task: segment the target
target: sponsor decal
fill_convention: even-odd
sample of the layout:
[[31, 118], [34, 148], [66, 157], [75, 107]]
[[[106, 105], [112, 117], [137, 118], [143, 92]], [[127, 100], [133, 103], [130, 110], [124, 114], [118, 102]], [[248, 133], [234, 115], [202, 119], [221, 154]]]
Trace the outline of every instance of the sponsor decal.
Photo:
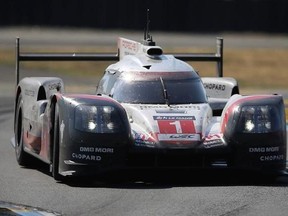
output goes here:
[[148, 147], [155, 147], [155, 142], [151, 142], [143, 140], [138, 139], [137, 141], [136, 139], [134, 144], [137, 146]]
[[263, 162], [266, 161], [277, 161], [284, 160], [285, 158], [283, 154], [279, 154], [271, 155], [271, 153], [275, 153], [280, 152], [280, 147], [278, 146], [274, 147], [251, 147], [248, 149], [249, 153], [270, 153], [270, 155], [261, 155], [259, 158], [259, 160]]
[[260, 156], [260, 161], [276, 161], [283, 160], [284, 159], [284, 155], [282, 154], [280, 155], [274, 155], [264, 156]]
[[[171, 105], [171, 108], [178, 109], [185, 109], [200, 110], [201, 108], [200, 106], [196, 105]], [[152, 109], [163, 109], [163, 105], [141, 105], [140, 108], [141, 110]]]
[[134, 133], [135, 145], [140, 146], [146, 146], [153, 147], [155, 144], [154, 138], [151, 135], [142, 133], [138, 133], [134, 131], [133, 131]]
[[115, 153], [114, 152], [114, 148], [98, 147], [79, 147], [79, 149], [80, 153], [75, 153], [75, 152], [71, 155], [73, 159], [83, 160], [90, 161], [100, 161], [102, 160], [102, 156], [98, 155], [90, 154], [91, 153], [111, 154]]
[[214, 90], [225, 91], [226, 87], [226, 86], [222, 84], [208, 83], [204, 83], [204, 87], [205, 89]]
[[93, 147], [80, 147], [80, 152], [84, 152], [97, 153], [102, 153], [113, 154], [114, 152], [114, 148], [109, 148]]
[[203, 141], [204, 148], [210, 148], [222, 146], [225, 146], [225, 144], [222, 139], [223, 135], [224, 134], [212, 134], [205, 137], [204, 143]]
[[249, 148], [249, 153], [258, 153], [273, 152], [279, 152], [280, 148], [281, 147], [253, 147]]
[[222, 139], [223, 135], [224, 134], [209, 134], [209, 135], [205, 137], [205, 141], [217, 140]]
[[200, 134], [158, 134], [158, 140], [161, 141], [199, 141], [200, 139]]
[[204, 148], [211, 148], [216, 147], [223, 146], [225, 145], [221, 139], [216, 140], [204, 141], [203, 146], [204, 144]]
[[195, 120], [195, 116], [153, 116], [153, 119], [156, 120], [176, 120], [174, 121], [179, 120]]
[[211, 148], [217, 147], [224, 146], [226, 145], [220, 140], [215, 140], [211, 141], [204, 143], [204, 148], [208, 148], [206, 149]]
[[101, 156], [96, 155], [92, 155], [77, 153], [72, 153], [72, 158], [77, 159], [92, 161], [100, 161], [102, 160]]
[[130, 40], [124, 39], [120, 39], [119, 41], [120, 46], [119, 46], [121, 51], [122, 50], [123, 50], [122, 53], [124, 52], [124, 55], [129, 55], [133, 54], [132, 55], [136, 53], [137, 51], [138, 53], [139, 46], [138, 48], [138, 43], [135, 42]]
[[25, 94], [27, 96], [34, 97], [35, 93], [35, 91], [33, 90], [25, 89], [24, 95]]
[[58, 83], [53, 83], [49, 85], [48, 84], [48, 89], [51, 90], [57, 89], [58, 92], [61, 88], [61, 82], [56, 82]]

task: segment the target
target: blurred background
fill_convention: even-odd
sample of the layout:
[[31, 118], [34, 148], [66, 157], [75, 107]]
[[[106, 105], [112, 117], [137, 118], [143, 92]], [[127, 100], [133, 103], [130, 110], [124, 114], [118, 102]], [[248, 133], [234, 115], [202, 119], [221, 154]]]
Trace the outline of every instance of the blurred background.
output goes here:
[[281, 33], [288, 33], [288, 0], [153, 0], [143, 0], [139, 1], [131, 0], [54, 0], [47, 1], [31, 0], [11, 0], [1, 2], [0, 13], [0, 26], [23, 25], [28, 26], [79, 27], [103, 29], [118, 29], [143, 30], [146, 17], [146, 10], [148, 7], [151, 11], [151, 28], [155, 30], [168, 31], [203, 32], [207, 33], [229, 31], [245, 32], [249, 31], [258, 32]]
[[[146, 10], [150, 8], [150, 32], [157, 44], [163, 47], [164, 52], [215, 52], [217, 35], [224, 38], [224, 76], [232, 76], [238, 80], [242, 93], [281, 93], [288, 99], [288, 82], [288, 0], [282, 0], [153, 0], [143, 0], [139, 1], [131, 0], [52, 0], [48, 1], [30, 0], [10, 0], [1, 2], [0, 11], [0, 71], [13, 71], [15, 63], [14, 45], [16, 36], [21, 38], [21, 50], [25, 51], [72, 52], [116, 52], [117, 40], [119, 36], [142, 41], [146, 24]], [[97, 81], [109, 63], [66, 63], [60, 64], [46, 62], [33, 64], [29, 63], [23, 63], [22, 69], [28, 69], [32, 75], [37, 74], [39, 69], [46, 75], [60, 74], [64, 76], [77, 76], [86, 80], [83, 86], [88, 90], [90, 81], [94, 91]], [[203, 76], [215, 76], [215, 64], [192, 62], [192, 66]], [[70, 87], [71, 91], [79, 91], [79, 89]], [[86, 79], [93, 76], [93, 79]]]

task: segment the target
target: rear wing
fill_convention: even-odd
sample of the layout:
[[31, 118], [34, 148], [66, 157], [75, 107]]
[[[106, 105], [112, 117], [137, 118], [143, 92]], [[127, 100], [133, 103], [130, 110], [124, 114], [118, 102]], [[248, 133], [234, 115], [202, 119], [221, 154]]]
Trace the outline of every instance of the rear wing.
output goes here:
[[[25, 61], [119, 61], [119, 49], [117, 54], [109, 53], [25, 53], [20, 51], [20, 38], [16, 38], [16, 65], [15, 72], [16, 86], [19, 82], [19, 78], [20, 62]], [[181, 54], [182, 53], [175, 54], [171, 54], [180, 60], [187, 61], [216, 62], [217, 66], [216, 71], [218, 77], [223, 77], [223, 38], [216, 38], [216, 53], [193, 53]]]

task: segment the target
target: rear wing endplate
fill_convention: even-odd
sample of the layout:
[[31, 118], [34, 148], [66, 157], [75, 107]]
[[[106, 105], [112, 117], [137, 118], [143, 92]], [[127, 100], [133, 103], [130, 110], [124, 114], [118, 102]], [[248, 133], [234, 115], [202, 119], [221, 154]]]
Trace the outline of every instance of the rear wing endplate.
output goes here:
[[[16, 38], [16, 66], [15, 70], [16, 84], [17, 86], [19, 82], [19, 69], [20, 62], [25, 61], [119, 61], [119, 53], [105, 53], [25, 53], [20, 51], [20, 38]], [[176, 54], [172, 54], [174, 57], [184, 61], [190, 61], [213, 62], [217, 62], [217, 67], [216, 69], [218, 77], [223, 77], [223, 38], [217, 38], [216, 43], [216, 53], [194, 53], [182, 54], [180, 53]]]

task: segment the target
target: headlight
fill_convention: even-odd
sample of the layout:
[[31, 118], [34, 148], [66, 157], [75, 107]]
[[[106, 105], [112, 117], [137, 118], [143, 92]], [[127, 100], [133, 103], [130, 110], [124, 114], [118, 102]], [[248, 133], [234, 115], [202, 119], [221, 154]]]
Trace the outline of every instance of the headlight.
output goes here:
[[86, 132], [95, 133], [117, 133], [122, 131], [122, 121], [117, 109], [111, 106], [105, 106], [85, 105], [78, 105], [75, 109], [75, 128], [78, 130]]
[[275, 106], [265, 105], [251, 105], [249, 106], [243, 106], [241, 109], [238, 127], [237, 127], [239, 132], [248, 133], [267, 133], [276, 131], [280, 128], [281, 122], [280, 116], [276, 107]]

